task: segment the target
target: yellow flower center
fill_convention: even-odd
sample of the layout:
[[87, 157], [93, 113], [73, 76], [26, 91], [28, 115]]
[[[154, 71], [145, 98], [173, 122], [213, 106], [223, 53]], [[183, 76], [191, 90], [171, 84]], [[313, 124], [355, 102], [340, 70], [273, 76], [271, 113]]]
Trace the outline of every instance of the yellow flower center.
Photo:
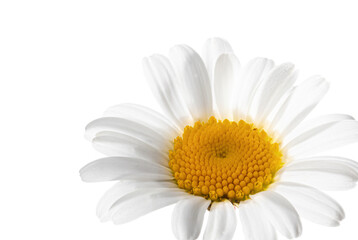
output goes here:
[[230, 121], [226, 119], [223, 121], [218, 121], [213, 116], [205, 123], [199, 121], [193, 126], [186, 126], [183, 135], [174, 139], [174, 149], [169, 151], [169, 164], [179, 188], [185, 189], [189, 193], [207, 198], [213, 201], [221, 201], [228, 198], [232, 203], [237, 203], [248, 198], [250, 194], [254, 194], [264, 190], [273, 182], [273, 178], [278, 169], [283, 166], [282, 155], [278, 143], [274, 143], [264, 130], [256, 128], [253, 124], [249, 124], [242, 120], [238, 122]]

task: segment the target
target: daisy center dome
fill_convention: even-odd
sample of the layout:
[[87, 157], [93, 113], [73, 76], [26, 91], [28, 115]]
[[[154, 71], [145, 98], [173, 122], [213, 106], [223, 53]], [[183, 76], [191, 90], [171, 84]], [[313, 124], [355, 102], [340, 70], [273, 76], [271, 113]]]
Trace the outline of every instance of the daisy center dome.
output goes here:
[[184, 189], [189, 193], [200, 196], [215, 201], [220, 201], [226, 199], [237, 203], [248, 198], [252, 194], [265, 190], [272, 182], [275, 174], [283, 165], [282, 156], [278, 143], [273, 142], [272, 138], [262, 129], [258, 129], [254, 125], [241, 120], [238, 122], [226, 120], [218, 121], [212, 116], [207, 122], [197, 122], [192, 126], [186, 126], [182, 136], [175, 137], [173, 149], [169, 151], [169, 166], [172, 171], [178, 187]]

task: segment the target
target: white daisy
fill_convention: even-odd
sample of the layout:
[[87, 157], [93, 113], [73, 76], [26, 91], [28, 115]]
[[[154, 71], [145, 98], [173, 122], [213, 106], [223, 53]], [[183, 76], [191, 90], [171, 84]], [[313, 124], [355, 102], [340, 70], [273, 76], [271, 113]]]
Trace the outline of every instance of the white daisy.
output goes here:
[[325, 226], [337, 226], [344, 217], [344, 212], [340, 205], [320, 190], [341, 190], [353, 187], [358, 179], [358, 163], [342, 157], [318, 155], [323, 151], [358, 141], [358, 122], [348, 115], [332, 114], [305, 121], [306, 117], [319, 102], [328, 90], [328, 84], [321, 76], [314, 76], [295, 86], [297, 72], [291, 63], [276, 65], [271, 59], [255, 58], [242, 68], [230, 45], [222, 39], [211, 39], [206, 42], [202, 59], [191, 47], [183, 45], [172, 47], [169, 57], [154, 55], [144, 59], [144, 69], [153, 92], [166, 116], [145, 107], [133, 104], [121, 104], [107, 110], [103, 117], [91, 122], [86, 128], [86, 135], [96, 149], [109, 156], [90, 163], [80, 170], [81, 179], [86, 182], [119, 181], [103, 197], [98, 204], [97, 215], [103, 221], [111, 220], [116, 224], [126, 223], [157, 209], [176, 203], [172, 217], [172, 226], [175, 237], [180, 240], [196, 240], [201, 232], [205, 212], [209, 212], [208, 221], [204, 234], [204, 240], [232, 239], [239, 215], [247, 239], [262, 240], [276, 239], [276, 231], [288, 238], [298, 237], [302, 233], [301, 217]]

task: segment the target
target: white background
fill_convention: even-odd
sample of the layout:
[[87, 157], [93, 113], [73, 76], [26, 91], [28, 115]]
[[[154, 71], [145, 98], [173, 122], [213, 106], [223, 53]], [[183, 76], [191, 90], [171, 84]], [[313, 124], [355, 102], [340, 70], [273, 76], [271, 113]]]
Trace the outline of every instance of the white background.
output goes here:
[[[174, 239], [170, 227], [171, 207], [164, 208], [125, 225], [117, 226], [110, 223], [100, 223], [95, 214], [95, 204], [111, 183], [88, 184], [80, 181], [78, 171], [84, 164], [102, 156], [93, 150], [83, 136], [85, 124], [100, 116], [107, 107], [124, 102], [138, 103], [158, 109], [142, 74], [141, 61], [143, 57], [155, 52], [164, 53], [174, 44], [187, 43], [199, 51], [206, 38], [218, 36], [229, 40], [243, 63], [256, 56], [270, 57], [278, 62], [293, 61], [301, 71], [301, 77], [320, 73], [331, 82], [330, 92], [314, 113], [348, 113], [358, 118], [358, 68], [357, 5], [353, 1], [302, 1], [275, 0], [255, 1], [166, 0], [92, 1], [15, 1], [4, 1], [0, 2], [0, 162], [0, 215], [0, 239], [99, 239], [103, 240], [120, 239]], [[330, 192], [346, 209], [346, 218], [338, 228], [327, 228], [304, 221], [303, 239], [358, 239], [357, 225], [358, 219], [358, 188], [345, 192]], [[339, 149], [338, 154], [358, 160], [357, 145]], [[240, 237], [242, 230], [238, 228], [237, 233]]]

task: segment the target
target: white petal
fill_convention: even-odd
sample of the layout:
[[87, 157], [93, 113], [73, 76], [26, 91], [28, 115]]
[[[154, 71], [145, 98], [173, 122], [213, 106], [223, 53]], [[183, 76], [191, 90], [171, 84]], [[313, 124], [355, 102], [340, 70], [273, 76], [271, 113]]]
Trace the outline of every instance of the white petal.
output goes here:
[[295, 238], [301, 235], [302, 231], [302, 227], [300, 219], [298, 213], [288, 200], [281, 195], [277, 193], [270, 190], [267, 190], [251, 196], [254, 201], [256, 201], [260, 207], [261, 210], [265, 216], [271, 223], [275, 229], [288, 238]]
[[268, 221], [260, 210], [257, 204], [254, 200], [247, 200], [239, 204], [239, 214], [240, 216], [244, 234], [246, 239], [257, 240], [273, 240], [277, 239], [276, 231], [272, 226], [270, 222]]
[[203, 48], [203, 59], [209, 74], [209, 77], [212, 81], [215, 67], [215, 65], [219, 57], [223, 54], [233, 53], [233, 51], [230, 45], [226, 40], [219, 38], [211, 38], [206, 41]]
[[306, 120], [296, 128], [285, 136], [282, 137], [284, 137], [283, 141], [283, 145], [285, 145], [293, 139], [297, 137], [303, 133], [310, 131], [314, 132], [318, 132], [323, 131], [331, 126], [331, 125], [344, 120], [351, 120], [355, 119], [352, 116], [344, 114], [329, 114], [325, 115], [322, 115], [318, 117], [312, 119]]
[[294, 161], [283, 167], [277, 174], [277, 178], [280, 178], [281, 181], [289, 181], [307, 184], [323, 190], [345, 190], [354, 187], [358, 179], [358, 171], [345, 163], [333, 160], [300, 160], [298, 161]]
[[290, 201], [301, 216], [315, 223], [327, 226], [338, 226], [340, 221], [345, 217], [344, 211], [340, 205], [333, 199], [327, 195], [320, 191], [314, 188], [304, 185], [298, 183], [288, 182], [279, 182], [274, 184], [273, 189], [277, 192], [281, 194], [285, 197]]
[[358, 162], [350, 159], [341, 157], [333, 156], [314, 156], [316, 157], [302, 158], [295, 159], [295, 161], [334, 161], [338, 163], [343, 164], [351, 168], [354, 172], [358, 172]]
[[138, 139], [124, 134], [112, 132], [99, 132], [92, 142], [93, 145], [96, 150], [108, 156], [114, 156], [131, 157], [143, 159], [143, 160], [153, 162], [168, 167], [168, 153], [164, 151], [160, 151], [156, 149], [150, 145]]
[[271, 60], [263, 58], [255, 58], [248, 63], [243, 69], [235, 87], [233, 99], [233, 114], [236, 121], [246, 117], [249, 113], [255, 95], [258, 89], [264, 78], [271, 70], [274, 66], [274, 62]]
[[106, 192], [100, 200], [97, 206], [96, 213], [98, 217], [102, 222], [110, 220], [110, 210], [113, 204], [117, 201], [122, 197], [136, 190], [150, 188], [150, 189], [173, 188], [177, 188], [177, 185], [172, 182], [158, 181], [152, 182], [146, 181], [144, 182], [118, 182], [111, 188]]
[[176, 204], [172, 216], [172, 229], [174, 234], [178, 240], [193, 240], [197, 239], [200, 234], [204, 218], [204, 215], [207, 209], [211, 202], [202, 197], [190, 197], [190, 198], [182, 200]]
[[214, 90], [216, 105], [221, 118], [222, 119], [231, 119], [232, 107], [231, 108], [234, 85], [238, 78], [240, 64], [238, 60], [235, 55], [231, 54], [222, 54], [218, 59], [215, 66], [214, 77]]
[[185, 100], [190, 113], [195, 121], [202, 120], [207, 121], [212, 114], [212, 95], [210, 83], [207, 71], [201, 58], [194, 50], [187, 46], [183, 45], [179, 45], [174, 47], [170, 51], [170, 59], [173, 63], [174, 68], [181, 84], [182, 84], [182, 93]]
[[109, 181], [125, 179], [134, 180], [134, 179], [141, 180], [169, 180], [174, 179], [169, 169], [161, 166], [160, 165], [139, 159], [126, 157], [109, 157], [96, 160], [84, 166], [80, 171], [80, 175], [83, 181], [88, 182], [92, 182]]
[[353, 120], [347, 120], [334, 123], [329, 123], [315, 128], [304, 133], [303, 133], [284, 146], [284, 150], [291, 156], [299, 157], [306, 156], [318, 153], [326, 150], [331, 149], [345, 145], [351, 143], [358, 141], [358, 122]]
[[141, 189], [135, 192], [128, 194], [121, 198], [114, 204], [110, 210], [112, 214], [111, 217], [112, 221], [116, 224], [121, 224], [129, 222], [148, 213], [175, 203], [189, 196], [189, 194], [184, 191], [178, 189]]
[[293, 85], [296, 80], [297, 76], [297, 72], [294, 71], [294, 65], [290, 63], [284, 63], [274, 68], [270, 73], [264, 80], [261, 86], [261, 91], [258, 95], [257, 109], [256, 113], [255, 118], [258, 124], [263, 123], [267, 117], [275, 107], [279, 101], [288, 91]]
[[148, 144], [161, 151], [165, 151], [171, 149], [171, 141], [174, 139], [169, 139], [169, 136], [165, 136], [161, 135], [161, 133], [156, 131], [148, 126], [146, 126], [134, 121], [122, 118], [110, 117], [103, 117], [105, 118], [100, 118], [89, 123], [86, 127], [86, 136], [91, 142], [99, 132], [115, 132], [124, 134], [138, 139]]
[[356, 187], [356, 181], [351, 178], [341, 174], [330, 173], [324, 172], [315, 171], [305, 172], [295, 172], [287, 171], [280, 176], [280, 181], [289, 181], [301, 183], [320, 189], [328, 191], [340, 191], [350, 189]]
[[178, 86], [178, 79], [175, 74], [172, 66], [168, 59], [164, 56], [158, 55], [154, 55], [144, 59], [143, 64], [144, 72], [151, 88], [153, 93], [161, 107], [166, 114], [168, 116], [181, 128], [187, 124], [191, 122], [191, 117], [186, 106]]
[[126, 103], [122, 104], [116, 105], [107, 109], [104, 114], [104, 117], [114, 117], [128, 119], [139, 123], [143, 125], [150, 126], [151, 129], [155, 129], [155, 131], [159, 132], [164, 135], [173, 138], [182, 132], [172, 124], [165, 116], [160, 113], [153, 110], [147, 107], [136, 104]]
[[314, 76], [293, 89], [293, 90], [276, 114], [271, 124], [271, 128], [281, 133], [281, 135], [285, 136], [294, 129], [297, 125], [301, 123], [305, 118], [314, 108], [321, 100], [328, 90], [329, 86], [327, 82], [323, 78], [319, 76]]
[[207, 225], [204, 234], [204, 240], [231, 240], [235, 232], [237, 221], [234, 207], [231, 202], [227, 201], [221, 202], [213, 202], [211, 207]]
[[347, 159], [346, 161], [342, 161], [334, 159], [333, 160], [329, 159], [317, 159], [317, 156], [312, 158], [300, 159], [296, 159], [283, 167], [284, 171], [294, 171], [298, 172], [305, 171], [315, 171], [313, 172], [319, 171], [324, 172], [339, 173], [348, 176], [353, 180], [358, 179], [358, 174], [357, 167], [352, 160], [350, 161]]

